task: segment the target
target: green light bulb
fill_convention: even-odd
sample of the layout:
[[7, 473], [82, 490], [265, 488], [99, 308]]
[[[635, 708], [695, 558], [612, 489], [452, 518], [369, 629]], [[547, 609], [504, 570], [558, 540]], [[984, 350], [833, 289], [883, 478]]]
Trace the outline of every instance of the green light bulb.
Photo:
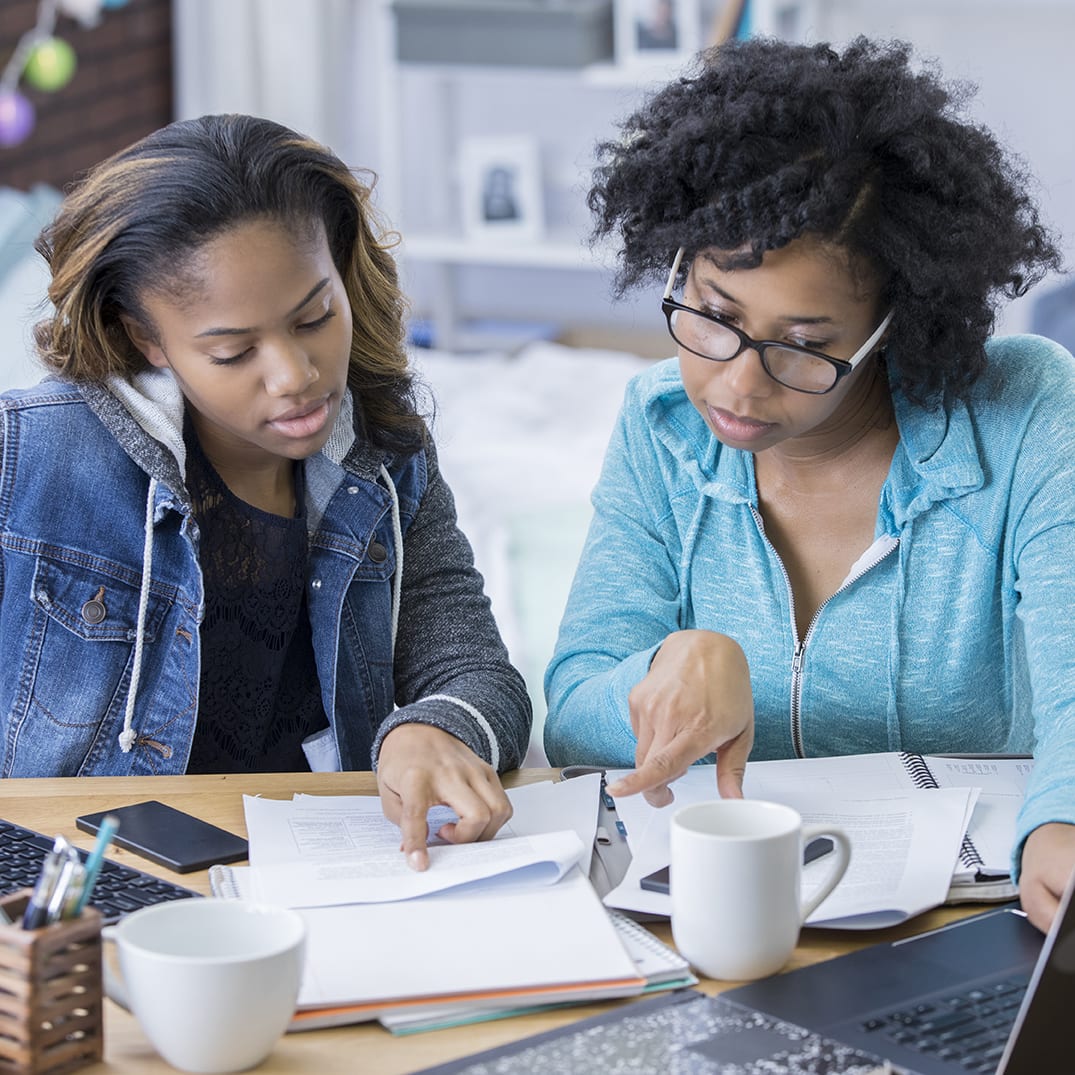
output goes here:
[[40, 41], [31, 51], [23, 73], [26, 82], [34, 88], [44, 91], [56, 91], [66, 85], [73, 75], [77, 64], [75, 51], [62, 39], [51, 37]]

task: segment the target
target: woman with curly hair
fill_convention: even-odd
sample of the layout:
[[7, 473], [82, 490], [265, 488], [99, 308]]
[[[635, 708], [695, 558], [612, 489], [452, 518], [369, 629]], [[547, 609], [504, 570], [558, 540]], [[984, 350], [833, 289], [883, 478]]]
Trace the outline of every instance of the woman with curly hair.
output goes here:
[[271, 121], [233, 114], [171, 124], [95, 167], [69, 195], [37, 244], [50, 267], [53, 314], [37, 327], [38, 350], [55, 376], [0, 398], [0, 646], [7, 670], [0, 693], [3, 777], [376, 768], [385, 813], [402, 827], [404, 851], [415, 868], [426, 867], [426, 810], [438, 802], [453, 807], [460, 820], [440, 830], [449, 841], [489, 838], [511, 814], [496, 772], [520, 764], [532, 719], [528, 695], [503, 646], [417, 404], [404, 346], [403, 303], [393, 259], [370, 208], [370, 189], [326, 148]]
[[1036, 752], [1012, 858], [1026, 908], [1039, 927], [1048, 924], [1075, 860], [1075, 459], [1075, 362], [1061, 347], [1038, 337], [990, 338], [999, 299], [1021, 294], [1061, 260], [1027, 192], [1027, 179], [989, 133], [958, 114], [964, 95], [925, 66], [913, 67], [909, 46], [858, 39], [843, 50], [757, 39], [720, 45], [693, 73], [658, 92], [626, 122], [621, 139], [603, 144], [590, 200], [600, 237], [617, 232], [622, 242], [621, 288], [666, 279], [662, 308], [679, 356], [636, 377], [628, 389], [593, 500], [595, 513], [547, 677], [546, 750], [554, 764], [584, 763], [635, 768], [609, 791], [669, 802], [669, 783], [699, 759], [714, 760], [720, 794], [739, 796], [746, 760], [886, 751]]

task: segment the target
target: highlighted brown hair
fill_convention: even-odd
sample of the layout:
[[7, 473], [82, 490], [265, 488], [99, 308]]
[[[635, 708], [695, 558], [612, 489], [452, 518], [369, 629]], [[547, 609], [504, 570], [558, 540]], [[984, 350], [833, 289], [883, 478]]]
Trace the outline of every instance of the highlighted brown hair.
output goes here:
[[218, 115], [170, 124], [97, 165], [74, 187], [35, 245], [50, 266], [53, 316], [37, 325], [35, 335], [39, 354], [50, 368], [71, 379], [99, 381], [113, 375], [129, 377], [147, 367], [144, 358], [129, 340], [121, 319], [125, 315], [151, 327], [142, 305], [142, 295], [182, 288], [184, 271], [203, 244], [245, 222], [268, 218], [304, 232], [320, 221], [353, 310], [353, 330], [348, 381], [370, 439], [389, 447], [415, 446], [426, 428], [418, 412], [404, 342], [404, 302], [391, 249], [396, 238], [382, 226], [371, 204], [372, 182], [364, 181], [324, 146], [272, 121], [243, 115]]

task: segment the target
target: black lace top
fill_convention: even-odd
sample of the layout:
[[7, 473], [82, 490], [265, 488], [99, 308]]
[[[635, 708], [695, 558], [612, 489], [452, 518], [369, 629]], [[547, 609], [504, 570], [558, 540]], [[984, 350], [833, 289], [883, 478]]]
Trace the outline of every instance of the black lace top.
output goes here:
[[328, 725], [321, 700], [306, 599], [307, 545], [302, 463], [295, 466], [296, 517], [286, 518], [256, 509], [232, 494], [204, 455], [188, 417], [184, 430], [188, 456], [187, 482], [201, 534], [200, 559], [206, 594], [206, 615], [201, 631], [201, 665], [198, 719], [187, 770], [192, 773], [298, 771], [310, 768], [301, 747], [302, 739]]

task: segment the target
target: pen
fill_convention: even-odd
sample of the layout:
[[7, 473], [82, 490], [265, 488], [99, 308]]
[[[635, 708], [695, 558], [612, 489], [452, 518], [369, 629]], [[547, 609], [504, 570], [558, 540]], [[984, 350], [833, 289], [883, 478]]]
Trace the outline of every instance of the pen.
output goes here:
[[60, 857], [60, 867], [48, 902], [46, 922], [50, 924], [71, 916], [68, 912], [73, 912], [73, 893], [78, 891], [79, 882], [84, 872], [80, 857], [74, 847], [63, 837], [58, 836], [56, 842]]
[[90, 898], [100, 870], [106, 849], [119, 826], [117, 818], [113, 814], [108, 814], [102, 819], [94, 846], [86, 861], [82, 883], [82, 890], [75, 908], [75, 914], [79, 914], [84, 909]]
[[30, 930], [42, 927], [48, 923], [48, 910], [56, 884], [61, 866], [60, 850], [62, 837], [57, 837], [57, 843], [45, 856], [37, 879], [23, 916], [22, 928]]

